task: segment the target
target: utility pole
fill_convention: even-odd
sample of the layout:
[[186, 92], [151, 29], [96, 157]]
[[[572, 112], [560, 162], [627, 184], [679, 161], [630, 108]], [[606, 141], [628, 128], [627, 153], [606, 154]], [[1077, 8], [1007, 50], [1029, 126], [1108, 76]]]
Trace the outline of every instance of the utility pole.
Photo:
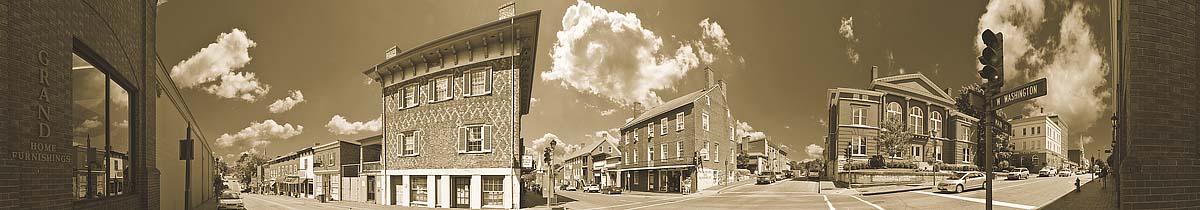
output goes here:
[[192, 176], [191, 167], [191, 161], [194, 156], [194, 142], [192, 138], [192, 132], [190, 122], [186, 130], [186, 135], [184, 140], [180, 140], [180, 159], [185, 161], [185, 178], [184, 207], [185, 210], [192, 210], [191, 197], [191, 179], [192, 181], [191, 174]]

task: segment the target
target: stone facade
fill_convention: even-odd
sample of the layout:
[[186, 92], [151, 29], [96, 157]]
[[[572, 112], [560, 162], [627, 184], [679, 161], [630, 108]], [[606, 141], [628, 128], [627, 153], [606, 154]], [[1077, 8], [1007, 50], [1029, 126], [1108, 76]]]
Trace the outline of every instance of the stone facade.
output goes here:
[[1115, 1], [1114, 10], [1120, 14], [1115, 33], [1117, 54], [1117, 92], [1117, 131], [1113, 156], [1108, 158], [1116, 167], [1115, 175], [1118, 180], [1118, 200], [1122, 209], [1192, 209], [1200, 207], [1200, 184], [1195, 178], [1200, 176], [1200, 122], [1195, 121], [1200, 115], [1200, 85], [1200, 72], [1197, 68], [1200, 60], [1200, 25], [1200, 6], [1194, 1], [1175, 1], [1157, 0], [1135, 1]]
[[[159, 209], [159, 172], [156, 167], [155, 104], [159, 89], [155, 78], [158, 72], [154, 62], [156, 1], [0, 1], [0, 73], [0, 109], [0, 190], [0, 209]], [[72, 58], [72, 53], [85, 55], [112, 78], [123, 83], [130, 94], [131, 131], [129, 154], [130, 171], [123, 175], [130, 185], [128, 192], [121, 195], [76, 201], [73, 190], [74, 162], [79, 161], [72, 143], [74, 126], [71, 122], [72, 102]]]

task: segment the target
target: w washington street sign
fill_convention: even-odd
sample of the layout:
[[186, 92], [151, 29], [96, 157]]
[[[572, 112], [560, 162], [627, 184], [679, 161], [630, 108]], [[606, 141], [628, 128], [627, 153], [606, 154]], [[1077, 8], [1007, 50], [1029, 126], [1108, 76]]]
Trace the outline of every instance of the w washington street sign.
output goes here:
[[1016, 103], [1047, 95], [1047, 86], [1045, 77], [1031, 82], [1023, 85], [1017, 88], [1011, 89], [1003, 92], [990, 99], [990, 109], [994, 111]]

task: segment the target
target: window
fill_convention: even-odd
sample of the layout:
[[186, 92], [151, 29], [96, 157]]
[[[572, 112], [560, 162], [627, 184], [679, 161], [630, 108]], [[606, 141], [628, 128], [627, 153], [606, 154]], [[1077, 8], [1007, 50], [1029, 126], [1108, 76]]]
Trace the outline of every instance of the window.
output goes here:
[[937, 161], [941, 161], [943, 160], [941, 156], [942, 156], [942, 149], [941, 147], [935, 146], [934, 149], [935, 149], [934, 152], [935, 160]]
[[684, 113], [682, 112], [678, 113], [676, 113], [676, 131], [680, 131], [684, 130], [685, 126]]
[[677, 148], [676, 151], [676, 158], [678, 158], [682, 157], [683, 149], [684, 151], [683, 141], [679, 141], [675, 143]]
[[865, 137], [855, 137], [853, 142], [854, 144], [852, 149], [852, 153], [855, 155], [866, 155], [867, 144], [866, 146], [867, 141]]
[[887, 121], [899, 121], [903, 118], [901, 118], [902, 114], [902, 109], [899, 103], [895, 102], [890, 102], [887, 106], [886, 110], [886, 114], [885, 116]]
[[625, 145], [629, 144], [629, 136], [630, 136], [627, 132], [624, 136], [623, 134], [623, 141]]
[[660, 147], [660, 160], [662, 161], [666, 161], [667, 159], [667, 144], [661, 144]]
[[917, 145], [914, 145], [910, 148], [912, 148], [912, 151], [911, 151], [914, 158], [915, 159], [917, 159], [917, 161], [920, 161], [919, 157], [923, 156], [923, 149], [921, 146]]
[[709, 96], [707, 95], [705, 95], [706, 106], [711, 106], [711, 101]]
[[653, 138], [655, 132], [654, 131], [654, 122], [649, 122], [646, 128], [647, 132], [647, 135], [648, 139], [651, 138]]
[[417, 98], [418, 84], [410, 84], [401, 88], [403, 98], [401, 102], [401, 109], [416, 107], [418, 104]]
[[[73, 191], [77, 200], [81, 200], [126, 194], [130, 192], [133, 179], [129, 161], [137, 154], [131, 154], [132, 141], [131, 137], [133, 117], [129, 90], [117, 79], [108, 74], [107, 69], [102, 70], [75, 54], [72, 54], [71, 87], [71, 98], [70, 123], [73, 127], [70, 135], [75, 156], [74, 161]], [[47, 99], [40, 99], [35, 103], [45, 103]], [[48, 86], [47, 81], [38, 81]]]
[[490, 94], [492, 89], [492, 69], [489, 67], [483, 67], [470, 70], [464, 72], [464, 79], [468, 84], [464, 91], [464, 96], [477, 96]]
[[484, 206], [503, 206], [504, 193], [503, 184], [503, 180], [504, 176], [482, 176], [482, 181], [483, 203]]
[[665, 117], [661, 119], [660, 124], [660, 135], [664, 136], [667, 135], [668, 128], [669, 122], [668, 124], [668, 119]]
[[916, 134], [922, 134], [923, 130], [921, 126], [923, 122], [923, 113], [921, 108], [915, 106], [910, 109], [910, 122], [911, 124], [912, 132]]
[[968, 162], [969, 163], [971, 159], [970, 149], [968, 148], [964, 148], [962, 149], [963, 153], [963, 158], [964, 162]]
[[633, 143], [635, 143], [636, 144], [639, 139], [639, 138], [638, 134], [639, 135], [636, 131], [636, 130], [632, 132], [633, 134]]
[[652, 158], [654, 154], [654, 149], [653, 145], [648, 145], [647, 148], [647, 161], [652, 161]]
[[852, 124], [857, 125], [865, 125], [866, 121], [865, 114], [865, 110], [866, 108], [862, 106], [853, 106], [852, 109], [852, 118], [851, 120]]
[[301, 159], [301, 164], [299, 166], [299, 170], [306, 170], [307, 162], [307, 160], [305, 159]]
[[629, 159], [632, 161], [626, 161], [632, 163], [637, 161], [638, 159], [638, 154], [636, 150], [633, 150], [632, 147], [630, 151], [628, 151], [632, 156], [633, 158]]
[[411, 192], [410, 194], [411, 196], [410, 200], [413, 202], [418, 202], [423, 204], [427, 202], [428, 194], [428, 187], [427, 176], [421, 175], [415, 175], [410, 177]]
[[491, 145], [493, 125], [478, 124], [461, 127], [459, 128], [460, 132], [459, 153], [468, 153], [491, 152]]
[[702, 154], [702, 158], [704, 161], [708, 161], [709, 160], [709, 156], [707, 153], [711, 151], [710, 148], [709, 142], [707, 141], [708, 140], [704, 141], [704, 149], [705, 153]]
[[414, 156], [419, 154], [418, 149], [420, 135], [420, 131], [409, 131], [407, 132], [403, 132], [400, 137], [403, 141], [402, 150], [402, 154], [400, 155], [407, 156]]
[[720, 150], [719, 143], [714, 143], [714, 150], [712, 150], [713, 154], [712, 154], [714, 163], [715, 162], [720, 162], [719, 159], [719, 152]]
[[930, 113], [930, 135], [936, 137], [941, 137], [942, 123], [942, 117], [940, 112], [934, 111]]
[[732, 126], [730, 126], [730, 131], [729, 140], [731, 141], [735, 141], [736, 131], [736, 129]]
[[452, 93], [452, 82], [450, 82], [452, 75], [445, 75], [433, 79], [431, 83], [432, 89], [434, 91], [431, 98], [430, 97], [430, 102], [435, 102], [449, 100], [453, 98]]
[[709, 131], [709, 115], [706, 113], [702, 113], [702, 126], [705, 131]]

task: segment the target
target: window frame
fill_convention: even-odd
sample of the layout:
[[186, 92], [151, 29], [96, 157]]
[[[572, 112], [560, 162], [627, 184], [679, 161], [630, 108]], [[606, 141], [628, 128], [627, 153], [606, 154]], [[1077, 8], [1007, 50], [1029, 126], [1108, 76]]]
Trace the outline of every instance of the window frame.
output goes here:
[[894, 120], [901, 121], [903, 120], [902, 115], [903, 117], [903, 107], [897, 102], [889, 102], [886, 107], [885, 110], [885, 121], [889, 121]]
[[[411, 130], [409, 131], [401, 132], [400, 134], [401, 142], [400, 140], [401, 150], [400, 148], [401, 153], [397, 156], [404, 157], [412, 157], [420, 155], [420, 144], [421, 132], [418, 130]], [[412, 137], [412, 143], [409, 142], [409, 137]]]
[[[429, 84], [431, 93], [429, 99], [429, 103], [435, 103], [454, 99], [454, 91], [453, 87], [454, 82], [453, 80], [454, 76], [451, 74], [446, 74], [444, 75], [440, 75], [429, 79]], [[444, 88], [445, 92], [439, 95], [440, 88]], [[438, 84], [445, 81], [444, 85]]]
[[[493, 149], [491, 145], [494, 140], [494, 125], [482, 123], [477, 123], [473, 124], [467, 124], [459, 127], [458, 138], [459, 143], [458, 154], [480, 154], [493, 152]], [[477, 140], [473, 140], [474, 134], [476, 127], [480, 135], [477, 141], [479, 142], [479, 150], [473, 152], [471, 143]]]
[[[480, 201], [482, 206], [491, 208], [504, 206], [504, 182], [505, 176], [489, 175], [487, 176], [481, 176], [480, 187]], [[489, 194], [496, 196], [498, 195], [499, 199], [489, 199]], [[489, 191], [489, 187], [494, 188]]]
[[669, 120], [667, 117], [663, 117], [665, 118], [660, 119], [660, 136], [665, 136], [668, 134]]
[[659, 150], [660, 157], [660, 161], [664, 162], [668, 160], [667, 155], [667, 144], [665, 143], [661, 144], [660, 145], [660, 152]]
[[[100, 150], [105, 150], [102, 157], [96, 157], [98, 162], [105, 162], [96, 170], [89, 163], [84, 169], [90, 174], [98, 171], [102, 171], [100, 175], [95, 175], [95, 183], [85, 183], [89, 185], [95, 184], [91, 189], [92, 197], [81, 197], [77, 194], [79, 189], [72, 188], [71, 202], [85, 202], [134, 195], [138, 194], [135, 186], [139, 179], [137, 175], [140, 171], [135, 165], [137, 159], [141, 154], [137, 152], [138, 144], [138, 137], [142, 136], [141, 131], [136, 125], [139, 115], [136, 110], [142, 109], [141, 100], [136, 97], [140, 95], [140, 91], [130, 82], [113, 69], [111, 65], [90, 49], [75, 41], [74, 50], [71, 54], [73, 58], [77, 57], [92, 67], [103, 79], [103, 124], [96, 128], [103, 129], [103, 141], [99, 147], [91, 147]], [[127, 103], [125, 109], [129, 125], [124, 128], [112, 125], [113, 108], [118, 108], [113, 106], [114, 86], [125, 93]], [[114, 146], [113, 131], [126, 130], [127, 150], [123, 153], [126, 159], [114, 158], [112, 153], [122, 153], [103, 149]], [[118, 172], [122, 182], [115, 190], [111, 189], [108, 182], [114, 178], [113, 172]], [[109, 164], [110, 160], [119, 160], [121, 169], [114, 171], [113, 164]], [[71, 103], [75, 103], [74, 93], [75, 83], [71, 82], [69, 86], [72, 92]], [[79, 169], [77, 164], [71, 162], [71, 170], [76, 173]], [[78, 186], [79, 182], [73, 179], [79, 174], [72, 174], [72, 186]], [[71, 113], [68, 113], [69, 119], [76, 117], [73, 107]], [[48, 66], [41, 71], [53, 71]], [[78, 134], [71, 132], [72, 138]], [[76, 71], [84, 69], [73, 69], [69, 71]], [[90, 148], [83, 153], [89, 153]], [[84, 191], [88, 191], [86, 185]], [[92, 140], [94, 145], [96, 140]], [[126, 167], [129, 171], [124, 171]]]
[[854, 144], [852, 150], [852, 156], [866, 156], [867, 144], [866, 137], [861, 136], [857, 136], [852, 140], [856, 143]]
[[924, 134], [924, 130], [922, 129], [922, 125], [924, 121], [924, 115], [923, 111], [920, 107], [916, 106], [912, 106], [909, 111], [910, 111], [909, 115], [910, 119], [910, 130], [915, 134]]
[[685, 128], [685, 116], [684, 112], [678, 112], [680, 113], [676, 113], [676, 127], [675, 131], [683, 131]]
[[929, 124], [930, 135], [936, 137], [941, 137], [943, 121], [941, 113], [937, 111], [931, 111], [929, 116], [930, 126]]
[[[492, 94], [493, 78], [494, 72], [491, 66], [486, 66], [484, 67], [477, 67], [463, 71], [463, 89], [463, 97], [472, 97], [488, 95]], [[482, 76], [481, 83], [482, 90], [476, 90], [475, 83], [475, 76]], [[474, 75], [479, 72], [482, 75]]]
[[648, 140], [649, 139], [654, 137], [654, 123], [655, 122], [652, 121], [648, 122], [648, 123], [646, 127], [647, 133]]
[[[419, 84], [414, 82], [407, 84], [401, 86], [399, 91], [400, 95], [399, 100], [399, 109], [401, 110], [414, 108], [420, 106], [419, 93]], [[411, 93], [411, 99], [409, 98]]]
[[684, 142], [682, 141], [677, 141], [676, 144], [677, 149], [676, 150], [676, 158], [681, 158], [684, 148]]
[[866, 125], [866, 121], [865, 114], [866, 107], [862, 106], [852, 106], [851, 121], [852, 125]]
[[705, 131], [710, 131], [710, 127], [709, 116], [707, 112], [703, 112], [705, 113], [702, 113], [702, 126]]

